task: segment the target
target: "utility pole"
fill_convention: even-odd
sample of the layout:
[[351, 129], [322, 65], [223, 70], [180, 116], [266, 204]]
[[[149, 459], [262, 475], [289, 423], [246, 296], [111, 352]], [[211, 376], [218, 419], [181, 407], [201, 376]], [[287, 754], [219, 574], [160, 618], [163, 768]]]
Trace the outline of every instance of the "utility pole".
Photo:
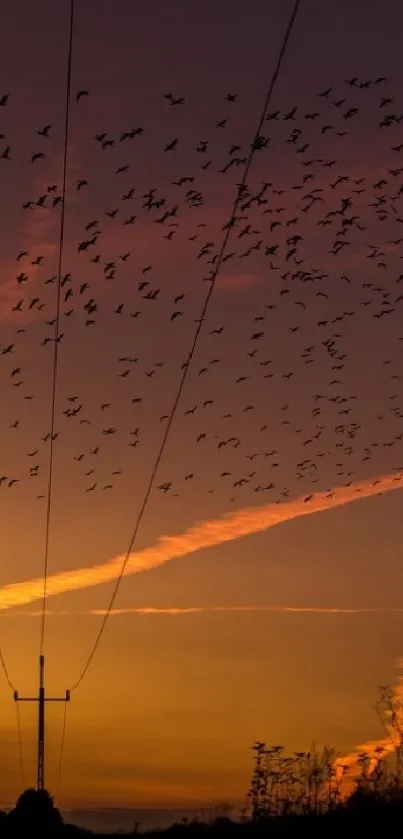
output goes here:
[[39, 655], [39, 691], [37, 697], [20, 697], [18, 691], [14, 691], [14, 700], [17, 702], [38, 702], [38, 727], [37, 750], [37, 789], [41, 790], [45, 788], [45, 706], [46, 702], [70, 702], [70, 691], [67, 689], [64, 697], [47, 697], [45, 691], [45, 668], [44, 655]]

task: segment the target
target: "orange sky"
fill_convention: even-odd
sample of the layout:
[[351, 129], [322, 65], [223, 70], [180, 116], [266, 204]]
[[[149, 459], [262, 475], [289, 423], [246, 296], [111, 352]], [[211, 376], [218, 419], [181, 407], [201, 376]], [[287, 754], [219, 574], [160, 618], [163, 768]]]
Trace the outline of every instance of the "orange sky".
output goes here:
[[[281, 637], [297, 646], [292, 657], [296, 664], [302, 626], [314, 645], [307, 663], [315, 661], [315, 656], [324, 663], [321, 638], [337, 647], [352, 638], [355, 645], [366, 628], [378, 626], [387, 634], [403, 620], [403, 610], [379, 605], [353, 607], [348, 599], [338, 605], [322, 606], [311, 600], [311, 605], [281, 604], [277, 605], [249, 604], [246, 596], [243, 604], [219, 606], [210, 599], [201, 606], [120, 607], [113, 611], [105, 638], [106, 650], [100, 651], [101, 662], [95, 662], [93, 674], [74, 695], [68, 710], [70, 765], [65, 781], [71, 791], [67, 802], [83, 804], [74, 781], [75, 772], [82, 776], [86, 763], [82, 749], [83, 711], [87, 704], [90, 715], [86, 724], [87, 747], [93, 754], [98, 719], [106, 724], [105, 737], [119, 742], [120, 730], [127, 737], [124, 727], [135, 714], [140, 716], [144, 750], [141, 767], [141, 779], [148, 761], [153, 775], [157, 768], [147, 746], [157, 741], [153, 728], [159, 718], [164, 730], [164, 758], [170, 765], [177, 748], [177, 727], [179, 718], [184, 748], [190, 748], [187, 742], [196, 708], [199, 730], [204, 742], [204, 776], [194, 767], [196, 787], [189, 795], [172, 783], [165, 794], [162, 786], [157, 798], [161, 804], [195, 802], [213, 797], [215, 780], [211, 780], [208, 756], [217, 745], [234, 756], [235, 743], [228, 739], [234, 719], [248, 703], [251, 692], [255, 691], [257, 722], [241, 725], [241, 736], [245, 749], [243, 757], [236, 746], [239, 764], [237, 774], [224, 790], [224, 797], [239, 798], [242, 792], [241, 779], [247, 779], [248, 751], [247, 739], [259, 738], [260, 726], [264, 731], [267, 726], [264, 698], [260, 694], [254, 671], [263, 655], [274, 667], [273, 649], [265, 643], [256, 645], [255, 633], [268, 638], [279, 633], [280, 650], [283, 644]], [[129, 561], [128, 573], [140, 573], [140, 582], [150, 571], [155, 575], [167, 560], [187, 556], [195, 562], [194, 552], [204, 546], [235, 540], [250, 534], [281, 524], [284, 535], [293, 519], [300, 520], [298, 528], [303, 536], [304, 516], [311, 514], [313, 522], [320, 515], [326, 517], [332, 531], [331, 517], [348, 510], [351, 500], [356, 502], [351, 508], [363, 509], [371, 495], [377, 494], [372, 503], [383, 503], [378, 493], [388, 493], [399, 488], [399, 475], [383, 477], [335, 491], [332, 499], [319, 495], [308, 502], [298, 501], [237, 512], [220, 520], [201, 523], [181, 536], [162, 537], [160, 545], [146, 550]], [[83, 641], [87, 631], [86, 643], [79, 644], [83, 658], [88, 650], [88, 641], [94, 630], [94, 620], [104, 611], [98, 607], [80, 610], [65, 601], [69, 591], [84, 589], [90, 596], [94, 585], [104, 587], [107, 580], [113, 579], [121, 561], [119, 557], [102, 566], [51, 575], [48, 587], [49, 596], [47, 658], [50, 663], [49, 686], [51, 692], [62, 692], [78, 675], [71, 662], [77, 628], [73, 615], [80, 614], [79, 634]], [[23, 610], [17, 607], [35, 602], [41, 590], [41, 581], [26, 581], [5, 586], [0, 592], [0, 601], [7, 627], [13, 627], [13, 661], [20, 637], [36, 624], [40, 609]], [[142, 693], [139, 697], [137, 675], [128, 673], [120, 689], [113, 678], [108, 678], [102, 689], [102, 703], [92, 706], [94, 688], [116, 644], [118, 652], [113, 654], [113, 673], [123, 663], [127, 643], [137, 645], [136, 656], [141, 674]], [[278, 661], [276, 678], [288, 691], [292, 720], [287, 717], [279, 728], [285, 725], [283, 740], [299, 748], [303, 709], [292, 688], [299, 668], [293, 674]], [[357, 706], [357, 720], [344, 718], [342, 703], [353, 699], [346, 685], [339, 699], [339, 727], [351, 732], [349, 741], [345, 736], [339, 743], [354, 746], [353, 735], [363, 714], [370, 732], [377, 729], [376, 719]], [[56, 774], [57, 738], [61, 723], [60, 710], [51, 709], [49, 713], [51, 742], [49, 772]], [[97, 792], [104, 782], [110, 791], [110, 772], [116, 765], [114, 757], [103, 781], [103, 771], [93, 775], [94, 793], [86, 793], [86, 803], [97, 804]], [[33, 772], [34, 719], [27, 707], [23, 707], [24, 730], [29, 733], [24, 745], [31, 748], [31, 768]], [[229, 688], [237, 690], [238, 699], [232, 712], [223, 717], [219, 709]], [[327, 709], [316, 705], [318, 729], [323, 725], [323, 736], [330, 724], [329, 713], [336, 713], [332, 701]], [[149, 805], [154, 801], [155, 786], [147, 787], [136, 774], [136, 788], [140, 782], [139, 803]], [[20, 667], [14, 665], [20, 691], [27, 691], [33, 675], [28, 680], [22, 660]], [[58, 658], [59, 639], [67, 630], [70, 637], [67, 647], [69, 654], [65, 661]], [[282, 700], [278, 684], [274, 694], [271, 677], [263, 680], [273, 702]], [[224, 662], [229, 655], [240, 656], [233, 675]], [[118, 803], [128, 805], [130, 786], [122, 793], [119, 785]], [[155, 702], [162, 677], [164, 703], [162, 708]], [[203, 674], [211, 688], [197, 698]], [[113, 724], [113, 715], [118, 700], [120, 720], [118, 730]], [[186, 701], [181, 688], [183, 677], [190, 678]], [[362, 751], [369, 738], [361, 737], [356, 752]], [[163, 659], [156, 662], [153, 648], [156, 643]], [[10, 716], [10, 702], [3, 702], [6, 718]], [[239, 678], [246, 668], [250, 684]], [[133, 730], [134, 743], [138, 744], [138, 732]], [[351, 758], [343, 758], [343, 763], [352, 760], [355, 752], [352, 748]], [[67, 663], [70, 680], [63, 676]], [[368, 658], [368, 665], [371, 678], [372, 658]], [[364, 736], [365, 730], [362, 721], [359, 729]], [[302, 745], [308, 747], [310, 742], [304, 739]], [[219, 761], [227, 764], [223, 753]], [[117, 800], [115, 788], [111, 802]], [[148, 619], [142, 629], [142, 622], [147, 615]], [[221, 695], [216, 693], [217, 680]], [[154, 596], [159, 587], [153, 585]], [[329, 678], [336, 663], [328, 671]], [[184, 621], [187, 631], [183, 637]]]
[[[402, 650], [401, 492], [403, 411], [401, 309], [401, 221], [399, 157], [400, 125], [379, 131], [379, 117], [391, 108], [401, 112], [400, 5], [368, 3], [364, 39], [361, 14], [345, 0], [331, 11], [306, 1], [272, 105], [284, 115], [297, 103], [297, 119], [265, 122], [268, 147], [257, 154], [248, 185], [254, 195], [269, 181], [269, 203], [248, 208], [228, 247], [235, 254], [223, 266], [147, 510], [97, 656], [68, 708], [66, 748], [60, 799], [63, 806], [179, 806], [217, 799], [240, 800], [246, 791], [252, 766], [251, 744], [257, 739], [298, 750], [326, 742], [345, 756], [383, 736], [374, 708], [378, 685], [399, 679]], [[193, 333], [242, 167], [224, 171], [232, 143], [248, 151], [271, 67], [289, 12], [282, 0], [251, 2], [247, 15], [240, 3], [166, 6], [162, 1], [133, 14], [132, 0], [121, 0], [118, 10], [89, 0], [77, 6], [63, 271], [72, 275], [63, 300], [49, 573], [46, 655], [48, 691], [58, 695], [77, 681], [95, 637], [126, 550]], [[0, 477], [1, 572], [0, 577], [0, 641], [13, 683], [23, 695], [36, 690], [45, 518], [52, 346], [47, 342], [54, 314], [59, 210], [21, 209], [60, 180], [67, 4], [44, 0], [38, 13], [18, 0], [3, 15], [0, 37], [0, 96], [10, 90], [10, 103], [0, 109], [0, 152], [9, 141], [13, 160], [0, 160], [0, 351], [13, 342], [12, 354], [0, 357]], [[21, 788], [13, 700], [4, 682], [0, 689], [2, 802], [13, 802]], [[48, 710], [48, 784], [55, 793], [62, 718], [59, 704]], [[172, 240], [140, 198], [154, 187], [168, 207], [181, 206]], [[332, 253], [341, 199], [351, 194], [362, 229], [349, 226], [346, 249]], [[26, 781], [35, 776], [35, 708], [21, 705]], [[98, 263], [76, 249], [96, 220]], [[202, 207], [190, 207], [177, 180], [186, 175], [203, 195]], [[388, 76], [386, 87], [351, 89], [345, 80], [356, 75], [361, 79]], [[322, 198], [310, 212], [302, 212], [304, 193], [317, 187]], [[87, 327], [84, 301], [97, 298], [96, 323]], [[158, 301], [146, 300], [140, 281], [161, 289]], [[185, 95], [185, 107], [172, 108], [162, 94]], [[93, 136], [103, 131], [116, 145], [103, 151]], [[121, 143], [121, 133], [143, 125], [145, 134]], [[285, 240], [297, 232], [302, 237], [292, 257]], [[104, 262], [116, 261], [116, 275], [105, 277]], [[164, 153], [164, 144], [178, 137], [178, 151]], [[357, 117], [344, 119], [344, 108], [357, 104]], [[30, 164], [31, 153], [45, 149], [46, 158]], [[303, 132], [296, 145], [288, 134], [297, 125]], [[261, 238], [264, 245], [245, 258], [245, 251]], [[76, 103], [75, 91], [88, 88], [90, 95]], [[68, 409], [82, 403], [79, 415], [69, 418]], [[326, 84], [333, 88], [329, 97], [317, 97]], [[36, 132], [51, 122], [49, 139]], [[230, 90], [239, 94], [235, 104], [224, 98]], [[396, 100], [381, 109], [381, 94]], [[380, 306], [396, 309], [378, 318]], [[319, 224], [333, 211], [332, 226]], [[196, 149], [208, 139], [208, 155]], [[134, 200], [121, 197], [135, 187]], [[318, 121], [305, 118], [318, 109]]]

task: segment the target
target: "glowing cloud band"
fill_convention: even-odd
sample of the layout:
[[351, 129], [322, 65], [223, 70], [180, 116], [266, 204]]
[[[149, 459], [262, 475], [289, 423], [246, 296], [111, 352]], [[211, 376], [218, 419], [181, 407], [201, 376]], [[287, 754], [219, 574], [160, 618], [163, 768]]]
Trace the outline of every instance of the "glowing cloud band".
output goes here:
[[[396, 473], [323, 492], [298, 498], [289, 502], [279, 504], [273, 503], [257, 507], [245, 508], [212, 520], [202, 522], [189, 528], [183, 534], [160, 537], [155, 545], [131, 554], [124, 575], [134, 574], [155, 568], [169, 561], [259, 532], [302, 516], [314, 514], [344, 505], [360, 499], [401, 489], [403, 473]], [[102, 564], [73, 570], [57, 572], [48, 578], [47, 597], [110, 582], [118, 577], [124, 557], [120, 555]], [[12, 583], [0, 588], [0, 611], [28, 604], [41, 599], [43, 595], [43, 582], [40, 577], [31, 580]]]

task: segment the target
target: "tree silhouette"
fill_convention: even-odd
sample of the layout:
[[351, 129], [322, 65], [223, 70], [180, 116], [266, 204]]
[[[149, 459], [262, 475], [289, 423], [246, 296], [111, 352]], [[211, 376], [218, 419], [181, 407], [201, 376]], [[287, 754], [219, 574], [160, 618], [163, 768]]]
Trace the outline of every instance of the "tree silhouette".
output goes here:
[[15, 808], [9, 813], [8, 820], [8, 830], [14, 834], [17, 833], [18, 835], [55, 834], [60, 830], [63, 824], [62, 818], [60, 812], [54, 805], [53, 799], [49, 792], [45, 790], [38, 790], [31, 788], [27, 788], [18, 798]]

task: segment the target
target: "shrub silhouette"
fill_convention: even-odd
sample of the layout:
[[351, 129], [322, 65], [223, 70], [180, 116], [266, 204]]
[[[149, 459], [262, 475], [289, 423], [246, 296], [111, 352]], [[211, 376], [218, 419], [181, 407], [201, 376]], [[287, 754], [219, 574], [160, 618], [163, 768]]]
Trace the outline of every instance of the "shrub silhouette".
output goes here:
[[48, 834], [54, 835], [62, 828], [62, 818], [60, 812], [54, 805], [52, 796], [45, 790], [37, 790], [32, 788], [28, 788], [19, 796], [15, 808], [8, 814], [8, 832], [20, 835], [33, 835], [38, 834], [43, 835]]

